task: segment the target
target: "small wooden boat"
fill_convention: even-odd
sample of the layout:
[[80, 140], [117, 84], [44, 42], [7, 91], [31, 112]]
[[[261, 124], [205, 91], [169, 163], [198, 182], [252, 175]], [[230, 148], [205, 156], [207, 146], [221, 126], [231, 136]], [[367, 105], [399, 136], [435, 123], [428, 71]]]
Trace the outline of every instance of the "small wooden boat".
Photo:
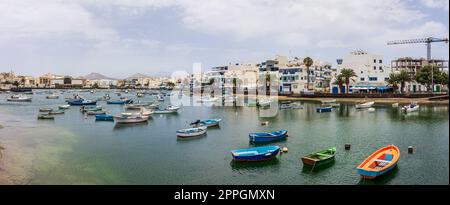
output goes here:
[[51, 95], [47, 95], [46, 98], [49, 99], [58, 99], [59, 97], [59, 95], [55, 94], [49, 94]]
[[49, 113], [50, 115], [63, 114], [65, 113], [64, 110], [59, 109], [57, 110], [51, 110]]
[[16, 102], [31, 102], [32, 100], [32, 98], [27, 96], [19, 95], [13, 95], [6, 99], [7, 101]]
[[292, 104], [288, 104], [284, 103], [280, 105], [280, 109], [291, 109], [293, 107]]
[[288, 136], [287, 134], [287, 130], [277, 130], [279, 131], [269, 132], [255, 133], [251, 133], [249, 134], [249, 138], [250, 142], [256, 143], [261, 142], [268, 142], [280, 140], [284, 139]]
[[410, 112], [414, 112], [419, 111], [419, 107], [421, 107], [417, 104], [413, 103], [410, 103], [412, 104], [402, 107], [402, 111], [409, 113]]
[[53, 108], [42, 107], [44, 108], [39, 108], [39, 112], [49, 112], [53, 110]]
[[392, 107], [395, 108], [399, 107], [399, 103], [394, 103], [393, 102]]
[[46, 113], [47, 114], [38, 114], [38, 117], [36, 118], [41, 119], [54, 119], [54, 116], [50, 115]]
[[96, 122], [97, 121], [114, 121], [113, 116], [108, 114], [99, 114], [95, 115]]
[[219, 124], [222, 120], [223, 119], [218, 118], [216, 119], [210, 119], [202, 120], [198, 120], [190, 124], [193, 125], [191, 126], [198, 127], [204, 126], [209, 127], [218, 126]]
[[138, 123], [147, 122], [149, 117], [148, 116], [136, 115], [123, 115], [119, 116], [113, 116], [114, 121], [118, 124], [127, 124]]
[[327, 112], [331, 112], [332, 111], [332, 107], [330, 106], [328, 107], [318, 107], [316, 108], [316, 112], [320, 113]]
[[177, 137], [184, 138], [194, 137], [202, 135], [206, 133], [207, 131], [207, 127], [205, 126], [201, 127], [199, 127], [193, 128], [183, 129], [176, 131], [177, 135]]
[[257, 147], [244, 149], [232, 150], [231, 152], [233, 159], [233, 160], [240, 161], [245, 161], [252, 162], [268, 160], [273, 159], [280, 151], [280, 147], [278, 146], [263, 146], [261, 147]]
[[177, 106], [168, 106], [167, 108], [163, 109], [155, 109], [153, 112], [153, 113], [158, 114], [166, 114], [175, 113], [181, 108]]
[[340, 107], [340, 104], [338, 103], [322, 103], [322, 105], [320, 106], [325, 107]]
[[369, 108], [373, 106], [375, 102], [366, 102], [368, 103], [364, 103], [355, 105], [356, 108], [358, 109]]
[[132, 100], [130, 99], [121, 99], [117, 100], [109, 100], [108, 99], [107, 104], [127, 104], [132, 103]]
[[301, 158], [304, 165], [315, 167], [318, 167], [322, 165], [327, 164], [330, 162], [334, 161], [335, 157], [336, 149], [336, 147], [334, 147], [314, 153], [307, 155]]
[[88, 105], [96, 105], [97, 101], [96, 100], [92, 100], [78, 99], [72, 99], [67, 101], [69, 105], [79, 106]]
[[83, 112], [94, 111], [98, 111], [103, 109], [102, 106], [83, 106], [79, 109]]
[[60, 109], [66, 109], [70, 108], [70, 105], [61, 105], [57, 107]]
[[390, 171], [396, 166], [398, 161], [400, 157], [400, 150], [394, 145], [391, 145], [381, 148], [372, 154], [360, 164], [357, 168], [359, 174], [365, 179], [373, 179]]
[[270, 99], [262, 99], [258, 101], [258, 106], [262, 107], [266, 107], [271, 105], [270, 104], [272, 103], [272, 100]]
[[106, 114], [106, 111], [102, 110], [98, 110], [94, 111], [87, 111], [86, 114], [89, 115], [95, 115]]
[[367, 111], [372, 113], [376, 111], [376, 109], [371, 107], [372, 108], [367, 109], [369, 110]]

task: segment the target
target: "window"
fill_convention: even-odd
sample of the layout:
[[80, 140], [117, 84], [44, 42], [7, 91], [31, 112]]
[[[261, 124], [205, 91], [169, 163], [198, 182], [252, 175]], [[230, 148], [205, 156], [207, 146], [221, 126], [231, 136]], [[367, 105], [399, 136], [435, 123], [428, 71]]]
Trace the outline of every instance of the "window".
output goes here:
[[376, 66], [374, 66], [374, 70], [376, 70]]
[[375, 64], [377, 62], [375, 58], [374, 61]]
[[388, 81], [389, 79], [389, 77], [385, 77], [385, 81]]
[[360, 81], [364, 81], [366, 79], [362, 77], [361, 79], [360, 77]]
[[369, 81], [377, 81], [377, 77], [369, 77]]
[[383, 70], [381, 65], [379, 68], [379, 70]]
[[361, 74], [363, 74], [363, 71], [361, 71]]
[[380, 65], [382, 62], [381, 58], [379, 61]]

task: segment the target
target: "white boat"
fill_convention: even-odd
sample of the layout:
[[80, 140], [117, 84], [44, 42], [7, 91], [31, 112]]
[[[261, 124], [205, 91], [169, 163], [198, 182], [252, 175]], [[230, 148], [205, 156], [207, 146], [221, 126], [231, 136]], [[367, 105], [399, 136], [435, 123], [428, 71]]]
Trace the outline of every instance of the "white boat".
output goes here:
[[169, 106], [166, 108], [161, 110], [159, 109], [154, 110], [153, 113], [158, 114], [165, 114], [176, 113], [180, 108], [181, 107], [173, 106]]
[[32, 100], [32, 98], [27, 96], [19, 95], [14, 95], [10, 96], [8, 99], [7, 97], [7, 101], [16, 102], [31, 102]]
[[47, 95], [46, 98], [49, 99], [58, 99], [59, 97], [59, 95], [55, 94], [49, 94], [51, 95]]
[[373, 109], [372, 107], [368, 109], [368, 112], [375, 112], [376, 111], [374, 107]]
[[407, 112], [407, 113], [410, 112], [414, 112], [418, 111], [420, 106], [417, 104], [413, 103], [407, 106], [402, 107], [402, 111]]
[[142, 93], [137, 93], [137, 97], [144, 97], [144, 94]]
[[150, 110], [142, 107], [139, 113], [140, 114], [144, 116], [150, 116], [155, 112], [152, 110]]
[[186, 138], [199, 136], [205, 134], [207, 132], [207, 128], [206, 126], [202, 126], [202, 127], [191, 128], [178, 130], [177, 133], [176, 131], [178, 137], [182, 138]]
[[164, 96], [162, 95], [158, 95], [158, 101], [164, 101]]
[[375, 102], [366, 102], [368, 103], [357, 104], [356, 107], [357, 109], [368, 108], [372, 107], [373, 106]]
[[395, 108], [399, 107], [399, 103], [394, 103], [393, 102], [392, 107]]
[[44, 107], [45, 108], [39, 108], [39, 112], [49, 112], [53, 110], [52, 108], [48, 108]]
[[61, 105], [57, 107], [61, 109], [66, 109], [70, 108], [70, 105], [66, 104], [68, 105]]
[[127, 124], [136, 123], [147, 122], [149, 117], [149, 116], [136, 115], [130, 114], [131, 115], [125, 114], [120, 115], [122, 116], [113, 116], [114, 121], [118, 124]]

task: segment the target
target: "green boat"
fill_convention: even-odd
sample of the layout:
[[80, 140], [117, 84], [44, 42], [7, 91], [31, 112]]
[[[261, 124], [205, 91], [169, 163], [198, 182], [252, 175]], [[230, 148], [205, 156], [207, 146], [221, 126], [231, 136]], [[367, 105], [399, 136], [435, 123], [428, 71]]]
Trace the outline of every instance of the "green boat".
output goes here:
[[304, 165], [315, 167], [321, 166], [322, 165], [327, 164], [335, 160], [336, 147], [333, 147], [331, 148], [314, 153], [310, 154], [306, 156], [302, 157], [302, 161]]
[[64, 110], [59, 109], [57, 110], [53, 110], [48, 113], [51, 115], [60, 114], [64, 114]]

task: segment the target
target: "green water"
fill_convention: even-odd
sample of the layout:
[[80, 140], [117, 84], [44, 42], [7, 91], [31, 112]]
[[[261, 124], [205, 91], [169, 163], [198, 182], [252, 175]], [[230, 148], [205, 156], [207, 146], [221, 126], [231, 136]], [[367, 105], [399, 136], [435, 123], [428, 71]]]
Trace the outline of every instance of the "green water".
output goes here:
[[[57, 115], [54, 121], [36, 120], [39, 107], [53, 106], [64, 104], [64, 96], [72, 96], [67, 92], [60, 99], [54, 100], [45, 99], [45, 94], [34, 94], [32, 103], [16, 103], [6, 102], [7, 94], [0, 94], [0, 123], [4, 128], [0, 129], [0, 143], [8, 149], [8, 146], [15, 147], [14, 153], [8, 153], [8, 157], [14, 154], [24, 180], [16, 182], [26, 184], [282, 184], [449, 184], [449, 115], [447, 106], [434, 107], [422, 106], [419, 112], [405, 115], [396, 108], [388, 106], [376, 106], [376, 113], [371, 113], [366, 110], [356, 110], [353, 105], [344, 105], [330, 113], [316, 113], [315, 109], [319, 104], [303, 103], [305, 109], [287, 110], [280, 110], [276, 116], [271, 118], [260, 118], [257, 107], [187, 106], [183, 106], [178, 114], [166, 115], [154, 115], [148, 123], [128, 126], [115, 126], [113, 122], [95, 122], [94, 116], [84, 117], [77, 107], [72, 107], [63, 115]], [[270, 143], [289, 148], [289, 153], [280, 155], [274, 160], [262, 163], [234, 163], [229, 150], [249, 147], [248, 133], [256, 131], [269, 131], [277, 129], [288, 129], [289, 136], [286, 141]], [[374, 181], [361, 181], [355, 167], [374, 151], [389, 144], [396, 144], [400, 149], [402, 154], [397, 168], [381, 178]], [[189, 140], [178, 140], [175, 134], [175, 130], [188, 127], [189, 122], [207, 118], [223, 118], [220, 127], [209, 129], [206, 136]], [[303, 168], [300, 157], [335, 145], [338, 149], [335, 162], [319, 170], [312, 171]], [[120, 113], [124, 108], [120, 105], [108, 105], [103, 101], [98, 103], [114, 114]], [[100, 91], [93, 94], [83, 93], [86, 98], [94, 99], [104, 95]], [[417, 147], [414, 154], [407, 154], [407, 146]], [[347, 143], [351, 143], [351, 150], [345, 151], [343, 146]], [[262, 121], [269, 121], [268, 127], [260, 125]], [[146, 96], [143, 100], [152, 100], [152, 96]], [[117, 98], [111, 91], [111, 97]]]

